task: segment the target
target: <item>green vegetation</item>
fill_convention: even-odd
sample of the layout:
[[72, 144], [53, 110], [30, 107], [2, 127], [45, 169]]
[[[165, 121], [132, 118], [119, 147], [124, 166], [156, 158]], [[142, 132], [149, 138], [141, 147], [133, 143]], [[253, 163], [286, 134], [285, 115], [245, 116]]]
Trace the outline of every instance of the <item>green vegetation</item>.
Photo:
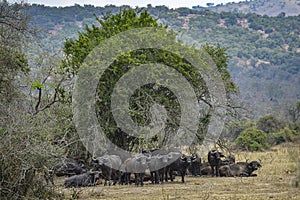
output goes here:
[[[25, 52], [23, 47], [28, 43], [26, 43], [31, 37], [35, 37], [33, 29], [29, 28], [29, 22], [28, 17], [24, 11], [28, 5], [23, 3], [17, 4], [10, 4], [6, 1], [0, 1], [0, 111], [0, 178], [0, 193], [1, 199], [25, 199], [25, 197], [29, 197], [33, 199], [46, 199], [52, 195], [52, 190], [47, 189], [42, 179], [37, 176], [47, 166], [52, 162], [59, 153], [54, 149], [49, 140], [48, 133], [52, 131], [48, 122], [44, 122], [50, 118], [43, 114], [36, 117], [33, 113], [33, 102], [35, 98], [29, 94], [31, 84], [26, 81], [32, 76], [29, 68], [30, 62], [29, 57]], [[40, 89], [44, 86], [36, 81], [33, 85], [36, 89]]]
[[[169, 9], [165, 6], [159, 6], [153, 7], [149, 4], [145, 9], [155, 18], [158, 18], [159, 22], [175, 30], [181, 31], [190, 36], [189, 43], [194, 43], [200, 46], [207, 43], [216, 46], [219, 44], [221, 48], [226, 48], [228, 57], [228, 69], [235, 83], [239, 86], [241, 94], [241, 99], [256, 118], [269, 113], [275, 113], [281, 118], [285, 117], [285, 112], [298, 98], [300, 89], [299, 86], [299, 76], [300, 70], [299, 66], [300, 42], [299, 36], [300, 16], [283, 17], [270, 17], [266, 15], [262, 16], [255, 14], [227, 13], [226, 12], [214, 13], [207, 10], [194, 10], [185, 8], [173, 9]], [[114, 14], [127, 6], [119, 7], [111, 5], [104, 7], [95, 7], [87, 4], [83, 7], [78, 5], [60, 8], [42, 6], [34, 4], [28, 8], [28, 14], [30, 14], [32, 19], [32, 23], [50, 32], [51, 34], [42, 33], [43, 49], [51, 52], [60, 51], [63, 47], [63, 43], [66, 38], [76, 39], [78, 31], [84, 31], [87, 24], [90, 28], [92, 24], [99, 25], [95, 18], [100, 17], [107, 13]]]
[[[117, 125], [111, 112], [111, 98], [115, 85], [122, 75], [131, 69], [131, 65], [151, 63], [160, 63], [174, 68], [184, 76], [192, 85], [196, 94], [198, 101], [204, 103], [207, 107], [211, 106], [207, 87], [200, 73], [186, 60], [170, 52], [158, 49], [139, 49], [125, 54], [119, 57], [102, 75], [97, 89], [97, 93], [99, 100], [96, 104], [97, 115], [102, 117], [98, 119], [102, 127], [113, 142], [127, 150], [139, 148], [160, 147], [165, 145], [179, 127], [180, 119], [180, 102], [172, 92], [164, 86], [152, 83], [144, 86], [135, 92], [130, 101], [131, 118], [142, 127], [150, 124], [151, 118], [148, 113], [151, 106], [157, 103], [164, 106], [167, 110], [169, 118], [166, 128], [165, 138], [160, 140], [156, 137], [150, 139], [150, 143], [146, 138], [139, 138], [129, 137], [125, 134], [118, 131]], [[93, 25], [79, 33], [78, 39], [70, 39], [66, 41], [64, 48], [64, 52], [66, 56], [62, 64], [62, 68], [65, 74], [71, 78], [78, 73], [79, 68], [89, 53], [104, 40], [126, 30], [145, 27], [165, 28], [164, 34], [156, 36], [155, 42], [164, 41], [171, 38], [174, 43], [176, 43], [176, 35], [173, 31], [169, 31], [164, 27], [157, 22], [147, 11], [137, 11], [130, 9], [125, 9], [114, 15], [109, 14], [96, 21], [102, 26], [98, 27]], [[228, 98], [237, 93], [237, 87], [232, 81], [230, 74], [227, 69], [227, 60], [226, 49], [219, 46], [215, 47], [208, 44], [202, 47], [213, 59], [225, 83]], [[198, 135], [199, 143], [203, 139], [203, 128], [206, 129], [211, 110], [208, 110], [200, 120], [202, 129], [199, 129]], [[178, 43], [180, 47], [184, 48], [186, 52], [195, 51]], [[171, 44], [170, 48], [174, 53], [178, 47]], [[120, 140], [119, 134], [123, 134], [122, 140]], [[140, 145], [144, 142], [146, 146]], [[207, 100], [203, 100], [204, 95]]]
[[299, 132], [300, 122], [298, 117], [296, 121], [290, 120], [287, 119], [294, 119], [295, 113], [297, 109], [299, 102], [297, 102], [295, 107], [291, 108], [290, 111], [292, 110], [295, 111], [288, 114], [293, 117], [287, 116], [286, 120], [278, 120], [274, 114], [268, 114], [260, 118], [256, 121], [252, 121], [248, 119], [244, 119], [239, 122], [233, 122], [229, 123], [226, 130], [223, 134], [223, 139], [227, 140], [232, 141], [236, 144], [236, 148], [241, 149], [254, 151], [258, 151], [262, 150], [267, 149], [272, 146], [287, 142], [295, 142], [300, 141], [300, 130]]
[[262, 117], [257, 121], [256, 125], [258, 129], [263, 131], [267, 133], [273, 133], [278, 131], [284, 127], [284, 123], [279, 120], [273, 114], [269, 114]]
[[[95, 7], [87, 4], [83, 7], [78, 5], [61, 8], [22, 3], [11, 4], [4, 0], [0, 0], [0, 149], [0, 199], [63, 199], [62, 195], [56, 193], [53, 187], [45, 184], [43, 174], [56, 163], [67, 157], [79, 158], [88, 165], [92, 155], [85, 148], [76, 131], [73, 119], [72, 98], [74, 78], [88, 54], [103, 41], [123, 31], [141, 27], [165, 28], [163, 36], [157, 36], [157, 42], [167, 38], [175, 41], [177, 34], [172, 30], [179, 30], [189, 36], [189, 46], [177, 41], [178, 46], [183, 48], [189, 53], [197, 51], [208, 53], [215, 63], [225, 84], [226, 94], [229, 101], [222, 107], [228, 111], [228, 121], [226, 134], [237, 147], [245, 150], [258, 151], [286, 142], [299, 142], [300, 118], [299, 88], [300, 16], [288, 17], [283, 14], [277, 17], [260, 16], [255, 14], [215, 13], [205, 10], [199, 11], [186, 8], [170, 9], [164, 6], [131, 9], [127, 6], [119, 7], [111, 5], [104, 7]], [[101, 78], [97, 88], [96, 113], [102, 117], [99, 121], [112, 141], [124, 149], [139, 151], [143, 148], [161, 147], [164, 143], [158, 137], [148, 138], [134, 138], [120, 131], [117, 127], [110, 110], [110, 97], [117, 80], [130, 69], [133, 64], [161, 63], [174, 68], [189, 80], [195, 91], [197, 100], [205, 107], [201, 115], [197, 142], [201, 142], [207, 130], [212, 108], [208, 90], [201, 73], [185, 59], [176, 54], [176, 47], [172, 52], [155, 49], [140, 49], [122, 55], [110, 65]], [[164, 105], [168, 114], [167, 129], [167, 138], [171, 138], [178, 127], [181, 112], [179, 102], [175, 95], [166, 88], [159, 85], [148, 84], [136, 91], [130, 98], [130, 114], [135, 123], [146, 126], [152, 122], [148, 112], [156, 103]], [[240, 111], [241, 106], [236, 104], [237, 100], [246, 104], [244, 109], [255, 116], [250, 120]], [[80, 192], [73, 190], [73, 198], [79, 197]], [[236, 97], [240, 90], [242, 97], [241, 101]], [[242, 121], [234, 121], [240, 117]], [[41, 29], [35, 33], [36, 28]]]
[[245, 130], [237, 137], [236, 141], [235, 141], [238, 147], [248, 151], [257, 151], [268, 148], [267, 141], [267, 134], [260, 130], [258, 130], [254, 128], [250, 128]]
[[[300, 11], [300, 2], [297, 0], [284, 0], [280, 1], [276, 0], [251, 0], [247, 1], [241, 1], [237, 3], [232, 2], [232, 3], [223, 4], [215, 5], [217, 6], [206, 8], [211, 11], [218, 12], [222, 12], [243, 13], [254, 13], [262, 15], [276, 16], [280, 17], [289, 16], [294, 16], [299, 15]], [[204, 9], [199, 7], [195, 6], [192, 8], [199, 9]]]

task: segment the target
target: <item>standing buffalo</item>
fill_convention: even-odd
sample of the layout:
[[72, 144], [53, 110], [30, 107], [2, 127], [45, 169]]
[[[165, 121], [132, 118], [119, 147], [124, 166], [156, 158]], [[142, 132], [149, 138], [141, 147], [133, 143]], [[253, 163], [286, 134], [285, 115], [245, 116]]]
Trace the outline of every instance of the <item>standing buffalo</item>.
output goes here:
[[168, 173], [172, 182], [173, 180], [173, 173], [174, 171], [179, 172], [179, 173], [181, 176], [181, 182], [184, 183], [184, 177], [185, 177], [188, 166], [191, 164], [191, 158], [181, 153], [177, 152], [173, 152], [169, 153], [170, 157], [174, 159], [175, 158], [176, 160], [169, 165], [166, 169], [166, 173], [165, 181], [168, 181]]
[[99, 172], [97, 171], [93, 171], [95, 172], [87, 172], [83, 174], [77, 175], [72, 176], [66, 179], [64, 183], [64, 186], [68, 188], [71, 187], [77, 187], [84, 186], [82, 187], [89, 186], [95, 186], [97, 183], [99, 179]]
[[222, 166], [219, 171], [221, 176], [258, 176], [255, 174], [253, 174], [253, 172], [261, 167], [261, 165], [259, 162], [255, 161], [253, 161], [249, 163], [247, 161], [245, 162], [238, 162], [234, 164], [226, 165]]
[[216, 177], [220, 176], [219, 171], [220, 166], [222, 161], [221, 162], [221, 157], [225, 157], [222, 153], [216, 150], [212, 150], [208, 152], [208, 161], [211, 167], [212, 176], [218, 176]]
[[131, 173], [134, 173], [135, 177], [135, 185], [137, 186], [141, 185], [142, 187], [144, 184], [143, 179], [144, 181], [145, 172], [148, 167], [147, 160], [148, 160], [147, 156], [146, 156], [142, 154], [139, 154], [127, 159], [126, 159], [124, 163], [126, 172], [126, 184], [130, 183], [130, 179]]
[[168, 155], [164, 155], [159, 154], [155, 155], [152, 155], [149, 159], [148, 165], [151, 175], [151, 182], [157, 184], [160, 182], [163, 183], [165, 173], [166, 173], [167, 166], [169, 161], [172, 158]]
[[97, 158], [93, 158], [93, 160], [92, 161], [94, 165], [96, 170], [101, 170], [102, 174], [102, 178], [105, 180], [104, 185], [107, 185], [107, 181], [109, 186], [110, 184], [111, 186], [111, 180], [113, 180], [113, 184], [115, 185], [119, 180], [120, 182], [121, 174], [121, 170], [122, 162], [119, 156], [115, 155], [105, 155]]
[[188, 168], [188, 171], [194, 176], [200, 175], [201, 176], [200, 166], [201, 164], [201, 158], [195, 153], [193, 153], [190, 158], [191, 160], [191, 164]]

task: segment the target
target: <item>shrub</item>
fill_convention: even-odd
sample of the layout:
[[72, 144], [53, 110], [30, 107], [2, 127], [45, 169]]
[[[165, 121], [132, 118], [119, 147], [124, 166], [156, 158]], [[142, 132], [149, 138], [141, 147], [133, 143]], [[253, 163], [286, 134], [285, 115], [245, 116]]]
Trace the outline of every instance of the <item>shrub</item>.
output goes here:
[[284, 127], [284, 123], [276, 118], [275, 115], [271, 114], [269, 114], [260, 118], [257, 122], [257, 129], [264, 131], [266, 133], [273, 133], [277, 132]]
[[269, 143], [272, 145], [276, 145], [286, 142], [293, 142], [295, 139], [295, 135], [294, 133], [290, 128], [286, 127], [285, 128], [281, 130], [278, 132], [271, 134], [270, 133], [269, 139]]
[[254, 128], [249, 128], [245, 130], [236, 138], [235, 142], [238, 148], [240, 148], [244, 150], [257, 151], [259, 151], [263, 149], [268, 148], [267, 138], [267, 134], [261, 130], [258, 130]]

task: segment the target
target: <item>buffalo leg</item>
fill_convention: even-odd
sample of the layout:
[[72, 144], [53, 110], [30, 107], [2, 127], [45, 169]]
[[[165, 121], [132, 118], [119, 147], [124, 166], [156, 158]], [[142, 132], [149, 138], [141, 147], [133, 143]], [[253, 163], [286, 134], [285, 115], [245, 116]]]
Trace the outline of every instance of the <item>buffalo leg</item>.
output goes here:
[[185, 175], [185, 172], [183, 171], [181, 171], [181, 182], [184, 183], [185, 183], [184, 179]]
[[219, 177], [220, 176], [219, 169], [219, 165], [217, 165], [216, 168], [216, 176]]
[[212, 165], [211, 168], [212, 173], [212, 177], [214, 177], [215, 173], [215, 166]]
[[143, 183], [144, 177], [144, 173], [140, 173], [140, 185], [143, 186], [145, 184]]
[[134, 173], [135, 177], [135, 185], [138, 186], [139, 184], [139, 174], [138, 173]]

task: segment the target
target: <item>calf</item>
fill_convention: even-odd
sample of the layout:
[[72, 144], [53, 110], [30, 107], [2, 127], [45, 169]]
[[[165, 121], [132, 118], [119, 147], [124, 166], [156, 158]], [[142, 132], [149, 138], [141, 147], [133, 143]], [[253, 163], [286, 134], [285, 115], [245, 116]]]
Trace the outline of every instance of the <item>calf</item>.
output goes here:
[[64, 183], [64, 186], [67, 188], [74, 187], [78, 187], [95, 186], [97, 183], [99, 179], [99, 172], [97, 171], [93, 171], [95, 172], [87, 172], [83, 174], [77, 175], [72, 176], [66, 179]]

